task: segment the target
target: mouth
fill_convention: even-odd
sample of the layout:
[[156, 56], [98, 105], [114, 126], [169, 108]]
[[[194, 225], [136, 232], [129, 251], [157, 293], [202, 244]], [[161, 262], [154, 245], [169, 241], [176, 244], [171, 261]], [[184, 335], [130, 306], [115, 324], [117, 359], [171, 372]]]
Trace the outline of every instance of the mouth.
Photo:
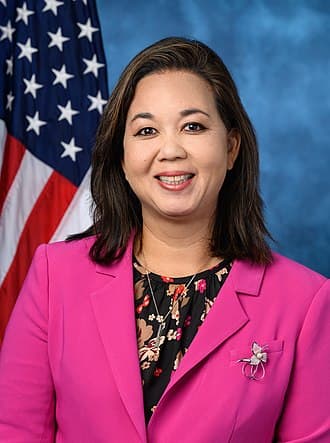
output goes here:
[[192, 178], [193, 178], [194, 174], [184, 174], [180, 175], [159, 175], [154, 177], [159, 180], [161, 182], [168, 185], [179, 185], [184, 183]]

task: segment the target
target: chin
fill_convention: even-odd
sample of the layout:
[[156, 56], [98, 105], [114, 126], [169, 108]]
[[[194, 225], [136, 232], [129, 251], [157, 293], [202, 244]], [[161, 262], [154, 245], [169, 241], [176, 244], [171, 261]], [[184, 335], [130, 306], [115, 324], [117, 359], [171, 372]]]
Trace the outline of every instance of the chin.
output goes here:
[[149, 217], [148, 215], [154, 219], [166, 219], [175, 221], [176, 220], [191, 218], [196, 218], [201, 211], [199, 207], [194, 206], [190, 206], [182, 204], [181, 205], [176, 202], [176, 204], [169, 204], [159, 205], [155, 204], [144, 207], [145, 211], [142, 209], [143, 216]]
[[167, 210], [163, 210], [159, 213], [164, 216], [168, 218], [174, 219], [179, 218], [185, 217], [194, 216], [194, 211], [191, 209], [187, 209], [185, 210], [181, 208], [173, 209], [172, 208]]

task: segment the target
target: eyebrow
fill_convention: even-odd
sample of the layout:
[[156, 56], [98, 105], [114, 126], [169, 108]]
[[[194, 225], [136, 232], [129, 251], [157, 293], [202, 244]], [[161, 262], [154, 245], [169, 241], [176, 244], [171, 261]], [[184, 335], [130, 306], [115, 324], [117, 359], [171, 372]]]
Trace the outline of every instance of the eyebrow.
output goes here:
[[134, 116], [131, 120], [131, 122], [135, 121], [135, 120], [140, 118], [145, 119], [149, 119], [153, 120], [154, 118], [153, 114], [146, 112], [141, 112], [143, 113], [139, 113]]
[[193, 114], [199, 113], [203, 114], [208, 117], [210, 117], [210, 115], [204, 111], [200, 109], [196, 108], [189, 108], [191, 109], [186, 109], [180, 112], [181, 116], [184, 117], [189, 116]]
[[[194, 114], [200, 113], [208, 117], [210, 117], [210, 115], [204, 111], [200, 109], [196, 108], [188, 108], [190, 109], [185, 109], [179, 112], [182, 117], [186, 117], [191, 115]], [[140, 118], [154, 120], [154, 115], [148, 112], [137, 113], [131, 120], [131, 123]]]

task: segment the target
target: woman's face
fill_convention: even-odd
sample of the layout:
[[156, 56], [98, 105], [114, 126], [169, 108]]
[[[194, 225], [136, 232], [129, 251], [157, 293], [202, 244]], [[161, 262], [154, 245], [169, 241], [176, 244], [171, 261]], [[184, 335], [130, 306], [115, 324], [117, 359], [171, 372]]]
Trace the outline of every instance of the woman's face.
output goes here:
[[170, 218], [181, 219], [190, 217], [210, 220], [215, 211], [219, 191], [224, 181], [227, 170], [231, 169], [238, 154], [240, 137], [235, 130], [228, 133], [218, 113], [213, 92], [208, 83], [196, 74], [183, 71], [167, 71], [149, 75], [140, 80], [128, 112], [124, 137], [124, 152], [123, 167], [126, 178], [142, 205], [142, 213], [144, 220], [149, 219]]

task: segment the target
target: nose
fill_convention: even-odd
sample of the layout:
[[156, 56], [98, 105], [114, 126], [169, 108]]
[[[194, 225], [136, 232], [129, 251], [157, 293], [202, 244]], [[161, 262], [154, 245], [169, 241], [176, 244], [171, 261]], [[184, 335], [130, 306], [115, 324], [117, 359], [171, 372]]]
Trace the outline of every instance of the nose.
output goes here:
[[183, 159], [187, 157], [187, 153], [183, 145], [181, 140], [176, 136], [164, 136], [160, 142], [159, 150], [158, 155], [158, 161], [168, 160], [172, 161], [178, 159]]

